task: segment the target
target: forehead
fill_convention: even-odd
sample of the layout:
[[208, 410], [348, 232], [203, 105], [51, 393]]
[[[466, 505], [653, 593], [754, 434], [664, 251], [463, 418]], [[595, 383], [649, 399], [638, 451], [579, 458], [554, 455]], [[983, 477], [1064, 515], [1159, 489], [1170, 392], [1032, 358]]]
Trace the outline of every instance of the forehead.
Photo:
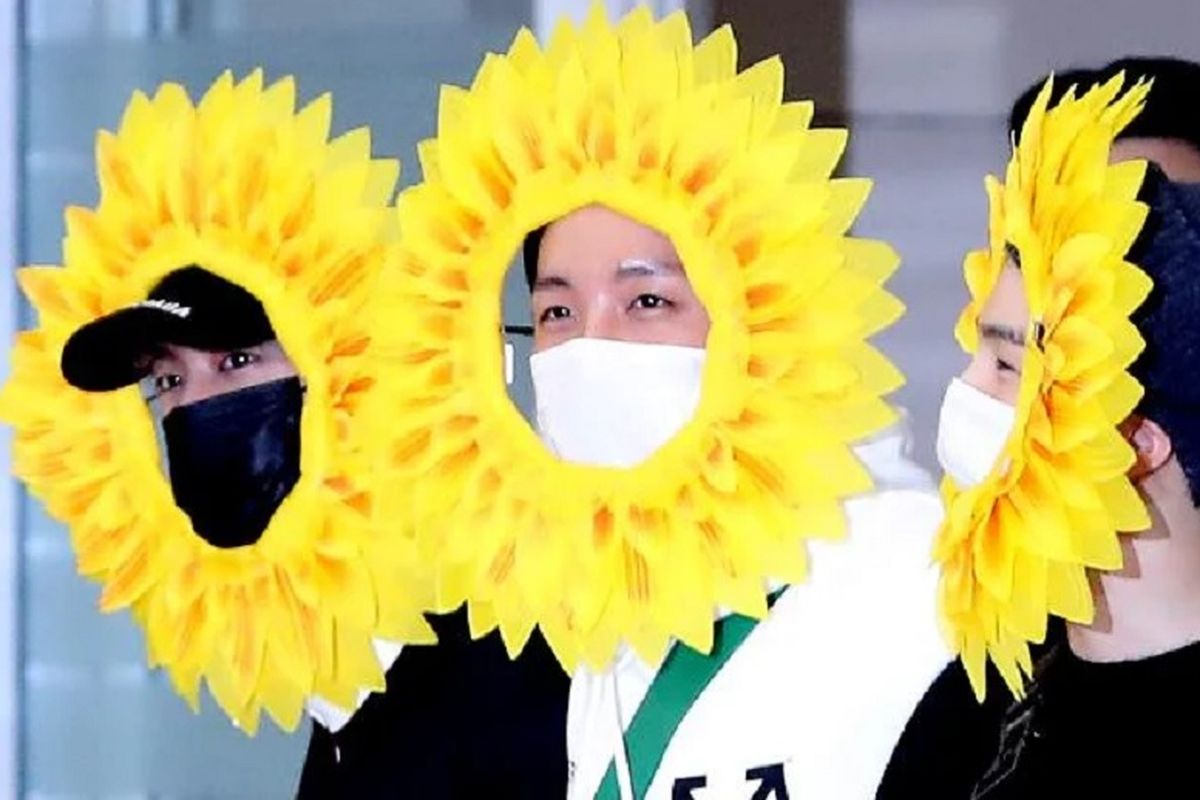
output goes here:
[[199, 359], [208, 359], [241, 350], [266, 350], [270, 348], [279, 348], [278, 340], [271, 340], [254, 345], [237, 348], [228, 348], [213, 350], [208, 350], [182, 345], [167, 343], [161, 343], [156, 346], [150, 357], [154, 361], [177, 361], [181, 362], [192, 361]]
[[671, 263], [679, 261], [676, 250], [668, 237], [651, 227], [602, 206], [592, 205], [574, 211], [548, 225], [541, 243], [539, 257], [539, 270], [577, 269], [581, 267], [607, 265], [614, 268], [622, 259], [639, 258]]
[[1029, 308], [1021, 273], [1013, 264], [1009, 263], [1002, 270], [991, 293], [982, 307], [980, 314], [980, 323], [996, 323], [1023, 329], [1029, 324]]

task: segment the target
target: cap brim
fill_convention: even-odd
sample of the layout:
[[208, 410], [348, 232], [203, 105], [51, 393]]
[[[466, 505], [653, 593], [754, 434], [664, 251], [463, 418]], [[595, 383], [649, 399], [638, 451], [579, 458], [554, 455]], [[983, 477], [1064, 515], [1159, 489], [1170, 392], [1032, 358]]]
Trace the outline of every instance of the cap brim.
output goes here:
[[96, 320], [78, 329], [68, 340], [63, 351], [60, 365], [63, 376], [72, 386], [87, 391], [111, 391], [135, 384], [148, 374], [154, 357], [160, 353], [163, 346], [170, 344], [216, 351], [260, 344], [262, 340], [248, 341], [250, 331], [238, 331], [232, 326], [219, 330], [207, 330], [188, 319], [152, 306], [138, 306], [122, 310]]
[[180, 338], [187, 321], [169, 313], [149, 307], [134, 307], [119, 311], [83, 326], [69, 338], [62, 353], [61, 368], [64, 378], [75, 387], [87, 391], [110, 391], [136, 383], [148, 373], [150, 359], [163, 343]]

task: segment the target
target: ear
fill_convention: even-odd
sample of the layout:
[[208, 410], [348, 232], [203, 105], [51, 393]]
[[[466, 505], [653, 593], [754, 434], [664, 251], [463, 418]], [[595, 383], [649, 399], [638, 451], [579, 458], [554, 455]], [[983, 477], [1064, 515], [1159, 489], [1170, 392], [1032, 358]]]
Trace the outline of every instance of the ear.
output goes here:
[[1133, 447], [1136, 454], [1136, 462], [1129, 472], [1129, 477], [1135, 483], [1156, 472], [1173, 457], [1173, 446], [1167, 433], [1154, 421], [1137, 415], [1133, 415], [1120, 426], [1120, 432]]

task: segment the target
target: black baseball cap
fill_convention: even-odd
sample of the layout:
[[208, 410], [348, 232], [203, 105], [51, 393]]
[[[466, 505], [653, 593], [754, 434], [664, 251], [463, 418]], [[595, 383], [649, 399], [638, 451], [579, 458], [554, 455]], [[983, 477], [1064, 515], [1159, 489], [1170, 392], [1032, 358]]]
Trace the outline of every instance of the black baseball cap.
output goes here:
[[61, 370], [65, 379], [76, 388], [95, 392], [110, 391], [137, 383], [148, 374], [153, 359], [163, 346], [169, 344], [216, 352], [256, 346], [276, 337], [260, 301], [247, 290], [198, 266], [188, 266], [168, 274], [149, 293], [145, 300], [84, 325], [69, 338], [62, 353]]

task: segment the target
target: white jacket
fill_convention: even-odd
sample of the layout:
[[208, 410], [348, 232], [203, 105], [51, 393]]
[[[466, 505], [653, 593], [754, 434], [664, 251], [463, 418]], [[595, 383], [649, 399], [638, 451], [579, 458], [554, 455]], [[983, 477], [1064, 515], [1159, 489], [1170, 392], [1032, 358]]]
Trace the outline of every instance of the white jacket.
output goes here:
[[[637, 800], [671, 800], [676, 783], [691, 784], [693, 800], [752, 800], [762, 781], [747, 779], [749, 770], [784, 779], [789, 797], [849, 800], [873, 797], [897, 739], [921, 696], [950, 658], [937, 626], [935, 598], [937, 575], [930, 558], [931, 541], [941, 517], [941, 503], [934, 493], [903, 488], [848, 501], [849, 534], [845, 541], [810, 543], [810, 579], [789, 588], [702, 693], [675, 731], [646, 797]], [[592, 800], [610, 762], [618, 754], [617, 775], [623, 798], [631, 798], [622, 758], [624, 729], [630, 724], [657, 671], [624, 649], [609, 670], [599, 673], [583, 668], [573, 677], [568, 716], [569, 800]]]

